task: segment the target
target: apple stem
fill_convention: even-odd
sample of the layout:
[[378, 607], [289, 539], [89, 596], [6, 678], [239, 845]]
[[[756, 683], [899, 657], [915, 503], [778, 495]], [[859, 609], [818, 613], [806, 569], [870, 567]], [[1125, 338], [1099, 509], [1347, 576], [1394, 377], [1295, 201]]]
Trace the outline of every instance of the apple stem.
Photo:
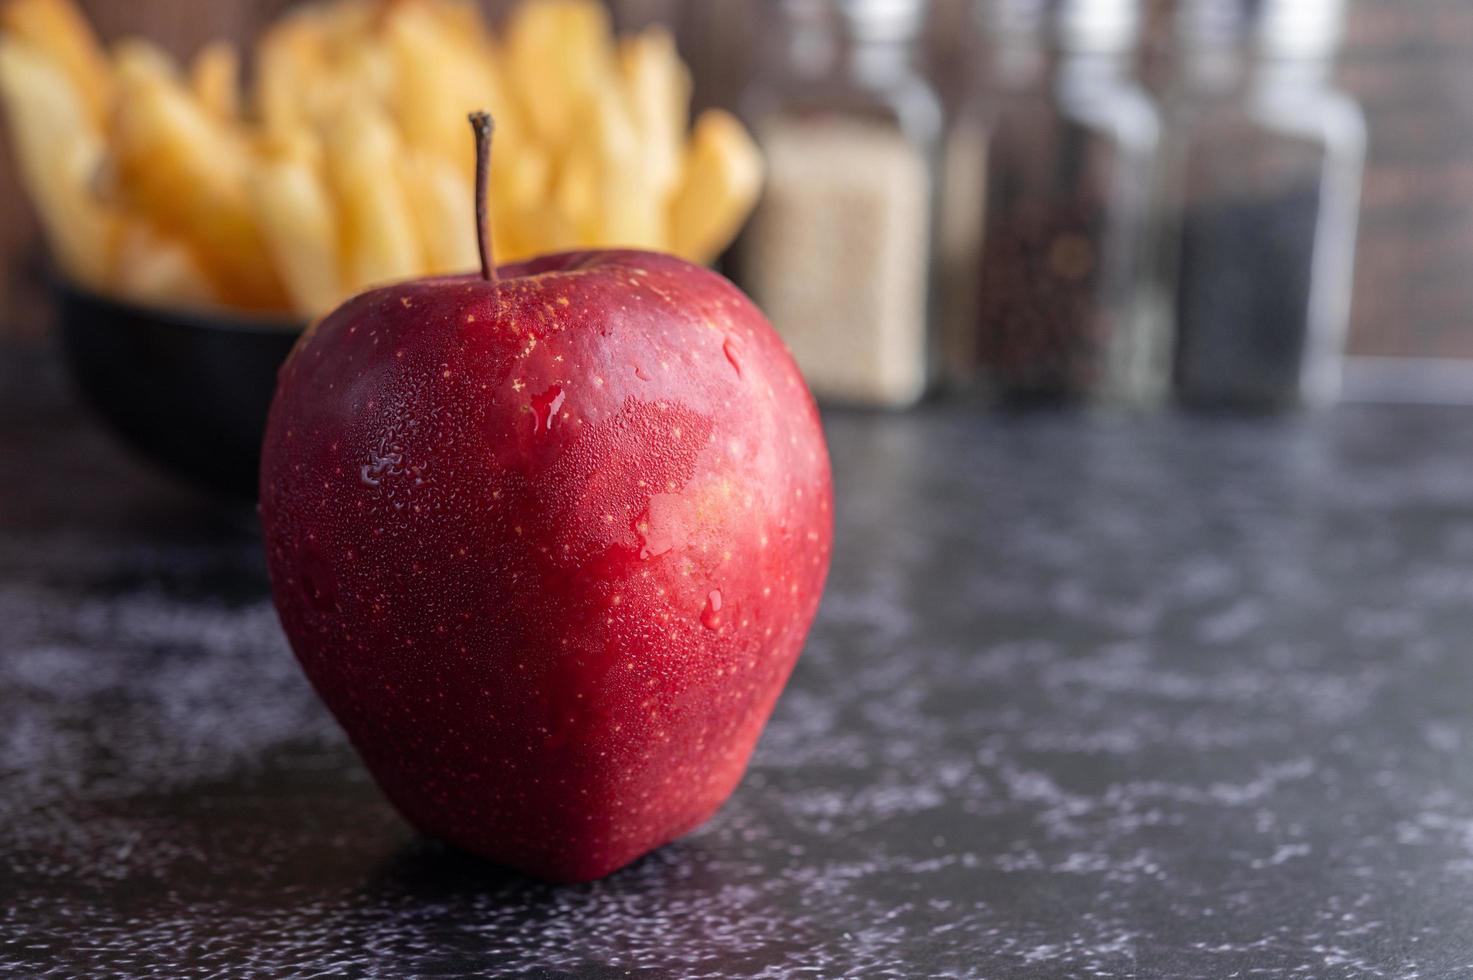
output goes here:
[[494, 285], [500, 281], [494, 261], [492, 231], [488, 215], [488, 179], [490, 168], [493, 137], [495, 125], [492, 116], [483, 110], [469, 113], [469, 120], [474, 131], [476, 144], [475, 193], [475, 213], [482, 278]]

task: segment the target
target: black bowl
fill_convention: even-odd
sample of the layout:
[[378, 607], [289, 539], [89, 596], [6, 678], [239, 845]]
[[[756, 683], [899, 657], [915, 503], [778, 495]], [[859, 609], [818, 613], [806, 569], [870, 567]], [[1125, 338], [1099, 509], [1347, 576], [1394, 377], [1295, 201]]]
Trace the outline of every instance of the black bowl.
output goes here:
[[165, 310], [141, 306], [62, 285], [58, 287], [62, 347], [73, 378], [85, 400], [118, 436], [147, 460], [203, 489], [254, 500], [262, 438], [279, 368], [302, 332], [303, 324], [213, 311]]

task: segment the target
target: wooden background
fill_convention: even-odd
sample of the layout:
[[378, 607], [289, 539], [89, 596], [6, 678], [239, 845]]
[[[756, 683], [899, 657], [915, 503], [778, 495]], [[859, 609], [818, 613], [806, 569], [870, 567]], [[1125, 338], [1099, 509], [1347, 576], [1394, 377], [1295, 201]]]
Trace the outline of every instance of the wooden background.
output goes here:
[[[1357, 354], [1473, 359], [1473, 4], [1465, 0], [1351, 0], [1350, 28], [1339, 72], [1344, 85], [1360, 99], [1370, 122], [1371, 140], [1357, 272], [1352, 348]], [[743, 83], [756, 43], [755, 13], [760, 0], [612, 0], [620, 20], [631, 25], [654, 18], [672, 20], [697, 76], [697, 100], [704, 104], [728, 102]], [[212, 36], [244, 38], [291, 0], [81, 0], [106, 39], [144, 33], [184, 56]], [[14, 182], [7, 150], [0, 161], [0, 333], [35, 335], [45, 331], [49, 316], [41, 279], [34, 222]], [[967, 0], [936, 0], [932, 38], [934, 69], [945, 93], [955, 95], [969, 56], [960, 41]], [[1144, 56], [1147, 77], [1157, 76], [1166, 32], [1159, 30]], [[1159, 25], [1171, 0], [1150, 0]], [[486, 0], [494, 15], [508, 0]]]

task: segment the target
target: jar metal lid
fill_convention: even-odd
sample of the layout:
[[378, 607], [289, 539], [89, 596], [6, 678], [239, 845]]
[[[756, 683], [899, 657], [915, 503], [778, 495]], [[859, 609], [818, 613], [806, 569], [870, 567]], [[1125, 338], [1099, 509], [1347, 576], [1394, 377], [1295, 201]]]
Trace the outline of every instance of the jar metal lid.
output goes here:
[[1342, 35], [1345, 10], [1344, 0], [1189, 0], [1179, 9], [1178, 34], [1185, 47], [1199, 49], [1251, 42], [1261, 52], [1276, 57], [1323, 57], [1333, 53]]
[[1128, 50], [1137, 43], [1141, 22], [1139, 0], [980, 0], [978, 6], [984, 30], [1002, 38], [1046, 39], [1065, 50], [1111, 52]]
[[931, 0], [779, 0], [779, 6], [791, 22], [821, 29], [840, 27], [850, 34], [862, 40], [908, 40], [919, 35], [925, 23]]
[[919, 34], [925, 22], [930, 0], [837, 0], [840, 12], [852, 32], [864, 36], [907, 38]]

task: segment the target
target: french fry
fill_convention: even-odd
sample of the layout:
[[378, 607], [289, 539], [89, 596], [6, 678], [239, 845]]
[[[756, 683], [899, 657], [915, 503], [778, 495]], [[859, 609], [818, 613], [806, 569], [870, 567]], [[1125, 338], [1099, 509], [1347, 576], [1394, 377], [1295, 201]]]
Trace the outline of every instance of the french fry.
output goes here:
[[257, 115], [267, 133], [285, 133], [305, 125], [309, 119], [305, 93], [315, 91], [322, 84], [326, 70], [326, 56], [317, 25], [302, 10], [284, 17], [263, 33], [257, 45], [252, 100]]
[[71, 0], [10, 0], [0, 10], [0, 29], [13, 38], [30, 44], [34, 49], [51, 57], [67, 77], [86, 106], [92, 123], [99, 126], [105, 121], [113, 95], [113, 81], [109, 62], [92, 29], [81, 12]]
[[323, 87], [321, 98], [314, 103], [315, 118], [320, 126], [330, 116], [350, 106], [356, 100], [366, 95], [378, 104], [385, 105], [393, 101], [399, 83], [392, 54], [378, 35], [365, 35], [360, 42], [344, 46], [330, 45], [330, 73], [334, 83]]
[[696, 123], [687, 152], [682, 181], [670, 207], [671, 251], [692, 261], [706, 263], [715, 259], [736, 234], [756, 203], [763, 179], [763, 165], [760, 152], [747, 132], [733, 116], [722, 110], [706, 110]]
[[141, 219], [134, 218], [124, 221], [115, 264], [115, 290], [123, 297], [146, 304], [217, 305], [221, 300], [221, 296], [195, 251], [186, 243], [163, 232]]
[[300, 8], [301, 14], [314, 25], [316, 29], [329, 46], [344, 47], [354, 46], [371, 33], [380, 24], [386, 9], [400, 2], [418, 2], [418, 0], [337, 0], [337, 2], [325, 2], [309, 3]]
[[574, 247], [578, 240], [578, 233], [573, 223], [552, 200], [514, 211], [498, 207], [497, 213], [504, 216], [496, 225], [496, 245], [498, 262], [513, 262]]
[[318, 126], [327, 126], [333, 117], [365, 98], [382, 105], [392, 98], [396, 83], [392, 58], [382, 42], [383, 27], [391, 12], [401, 5], [416, 5], [420, 0], [341, 0], [334, 3], [310, 4], [301, 8], [306, 30], [314, 37], [320, 58], [317, 75], [308, 77], [311, 87], [298, 94], [298, 98], [305, 98], [310, 116]]
[[[390, 103], [407, 145], [452, 164], [460, 176], [460, 188], [452, 189], [444, 167], [414, 166], [409, 185], [416, 193], [416, 207], [441, 206], [449, 199], [472, 200], [475, 150], [467, 135], [466, 113], [475, 109], [488, 108], [497, 119], [495, 163], [491, 170], [493, 227], [496, 231], [499, 252], [505, 259], [516, 256], [516, 215], [543, 209], [551, 182], [551, 160], [547, 151], [528, 140], [528, 127], [520, 122], [520, 109], [502, 82], [497, 49], [473, 3], [401, 2], [385, 12], [383, 42], [394, 58], [396, 90]], [[425, 242], [432, 267], [458, 269], [475, 266], [474, 236], [468, 233], [442, 236], [439, 246], [428, 237]], [[437, 188], [417, 188], [415, 182], [430, 172]], [[463, 216], [451, 225], [457, 229], [465, 225]]]
[[543, 143], [559, 149], [569, 143], [582, 119], [582, 107], [597, 91], [615, 83], [609, 14], [597, 0], [526, 0], [511, 13], [507, 30], [507, 59], [524, 117], [533, 134]]
[[64, 272], [86, 286], [99, 289], [108, 287], [119, 225], [115, 212], [95, 199], [91, 192], [91, 182], [104, 156], [104, 146], [90, 123], [91, 111], [73, 81], [51, 57], [28, 44], [7, 38], [0, 40], [0, 98], [4, 102], [21, 181], [38, 212], [54, 256]]
[[275, 133], [289, 131], [306, 123], [322, 129], [351, 105], [367, 102], [381, 104], [393, 98], [396, 82], [392, 58], [382, 42], [382, 28], [397, 0], [340, 0], [328, 3], [310, 3], [295, 8], [268, 27], [257, 40], [252, 105], [265, 130]]
[[153, 42], [142, 38], [131, 37], [120, 40], [114, 47], [112, 53], [115, 75], [120, 84], [125, 81], [134, 81], [151, 78], [174, 82], [180, 78], [179, 65], [172, 55]]
[[214, 41], [201, 48], [196, 54], [190, 66], [190, 85], [197, 100], [222, 120], [235, 120], [241, 115], [240, 62], [238, 50], [229, 41]]
[[262, 161], [250, 178], [250, 196], [259, 223], [295, 309], [315, 316], [326, 312], [344, 298], [345, 290], [340, 254], [342, 237], [335, 206], [316, 159], [320, 156], [312, 138], [303, 131], [296, 140], [284, 141]]
[[322, 137], [318, 131], [305, 125], [280, 131], [260, 133], [257, 142], [257, 147], [261, 161], [290, 159], [305, 163], [321, 171], [326, 160]]
[[592, 213], [595, 225], [581, 228], [581, 244], [593, 246], [619, 246], [658, 249], [667, 247], [665, 197], [656, 191], [642, 140], [621, 90], [612, 85], [599, 90], [584, 107], [585, 116], [574, 152], [584, 152], [595, 183]]
[[491, 181], [495, 199], [494, 207], [511, 213], [538, 208], [544, 204], [552, 183], [553, 159], [543, 148], [529, 143], [518, 143], [504, 140], [498, 135]]
[[466, 115], [481, 108], [490, 111], [497, 121], [496, 163], [491, 172], [492, 193], [498, 203], [513, 211], [540, 205], [548, 191], [552, 165], [547, 152], [529, 141], [529, 130], [502, 78], [496, 48], [472, 4], [439, 2], [421, 3], [405, 2], [392, 7], [385, 16], [385, 46], [393, 55], [396, 88], [388, 101], [407, 143], [456, 163], [467, 183], [474, 175], [474, 144], [466, 138]]
[[584, 149], [579, 149], [567, 155], [563, 161], [554, 194], [553, 204], [575, 236], [564, 244], [584, 246], [594, 244], [601, 236], [601, 224], [598, 206], [599, 180], [597, 155]]
[[473, 0], [437, 0], [426, 5], [427, 9], [440, 23], [449, 36], [455, 37], [474, 47], [484, 49], [495, 42], [488, 29], [479, 4]]
[[[474, 57], [483, 61], [494, 82], [494, 87], [487, 87], [479, 107], [492, 112], [497, 122], [496, 145], [496, 164], [491, 173], [492, 188], [498, 201], [506, 202], [512, 210], [541, 207], [550, 191], [555, 163], [555, 150], [538, 143], [531, 125], [525, 117], [506, 72], [508, 62], [501, 46], [482, 27], [481, 32], [467, 33]], [[475, 10], [474, 4], [452, 3], [451, 9]], [[474, 155], [472, 151], [466, 158], [473, 161]]]
[[574, 240], [566, 244], [587, 247], [618, 245], [659, 249], [664, 246], [664, 216], [660, 198], [653, 193], [640, 138], [622, 91], [616, 86], [606, 86], [592, 93], [579, 110], [578, 124], [563, 159], [555, 193], [555, 206], [576, 232]]
[[[476, 57], [467, 43], [447, 36], [444, 22], [436, 18], [430, 7], [420, 3], [401, 3], [386, 12], [385, 41], [394, 65], [396, 87], [391, 99], [394, 116], [407, 144], [454, 162], [468, 180], [474, 169], [474, 145], [468, 137], [467, 113], [485, 108], [497, 116], [507, 105], [499, 80], [486, 59]], [[503, 122], [499, 148], [504, 156], [510, 156], [506, 128]]]
[[691, 81], [689, 72], [681, 61], [672, 36], [664, 27], [654, 26], [619, 43], [619, 67], [634, 123], [638, 127], [645, 157], [644, 167], [651, 190], [662, 199], [674, 191], [680, 178], [685, 133], [690, 113]]
[[346, 111], [326, 132], [326, 165], [340, 217], [346, 289], [353, 293], [379, 283], [421, 275], [426, 267], [410, 201], [404, 187], [401, 143], [386, 115], [374, 105], [361, 104]]
[[433, 274], [466, 272], [476, 269], [479, 263], [478, 245], [473, 218], [475, 211], [473, 186], [455, 165], [437, 155], [424, 151], [416, 151], [409, 156], [407, 185], [424, 246], [428, 271]]
[[114, 167], [120, 191], [128, 205], [150, 214], [161, 228], [190, 241], [221, 288], [225, 302], [255, 309], [281, 307], [286, 298], [253, 215], [245, 185], [254, 152], [242, 134], [208, 113], [179, 81], [142, 67], [119, 74], [119, 95], [113, 130]]

